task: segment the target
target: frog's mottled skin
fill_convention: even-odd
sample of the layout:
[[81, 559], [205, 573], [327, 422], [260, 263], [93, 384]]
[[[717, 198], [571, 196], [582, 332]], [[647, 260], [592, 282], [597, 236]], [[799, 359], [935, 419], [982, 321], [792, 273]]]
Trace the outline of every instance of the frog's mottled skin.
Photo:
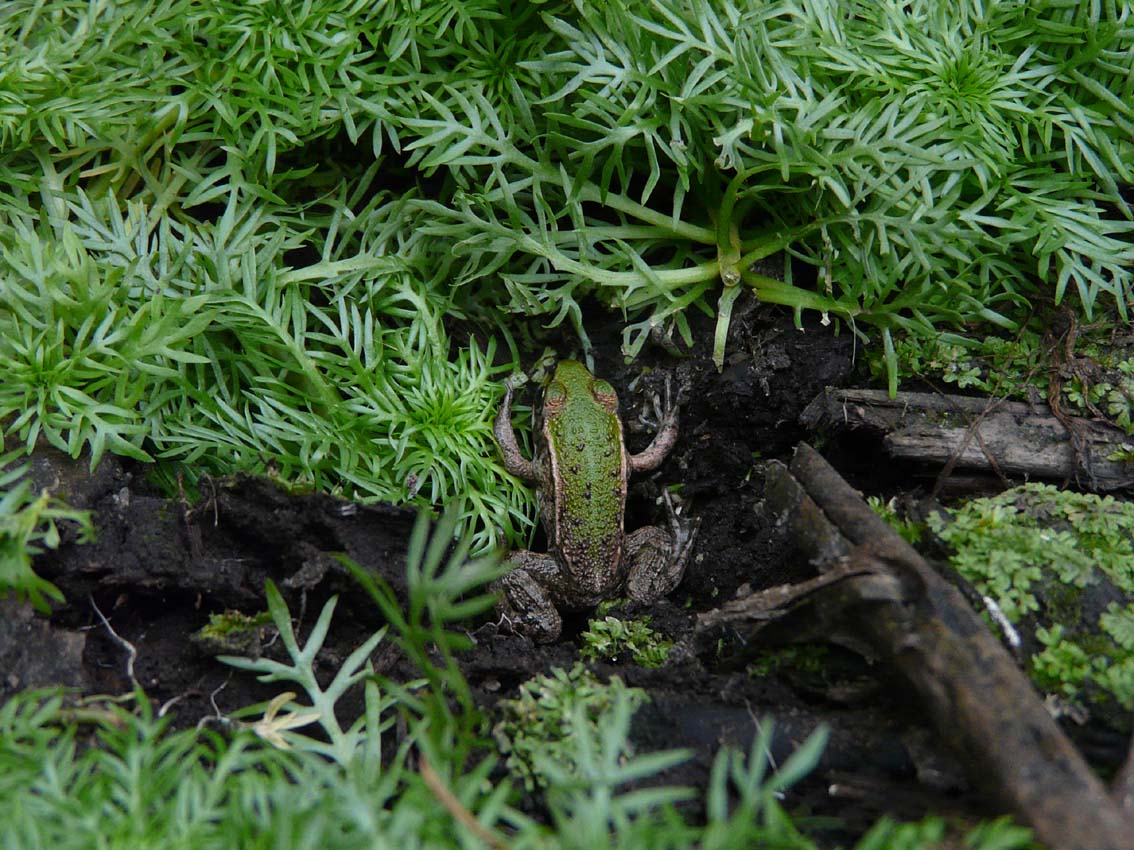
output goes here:
[[622, 593], [637, 601], [652, 602], [674, 589], [684, 574], [696, 529], [678, 521], [670, 506], [671, 530], [648, 526], [626, 536], [623, 525], [629, 473], [654, 469], [668, 453], [678, 438], [676, 409], [665, 410], [656, 438], [644, 452], [630, 456], [625, 447], [616, 394], [610, 384], [593, 376], [580, 362], [562, 361], [545, 389], [534, 461], [523, 458], [511, 426], [512, 386], [508, 387], [494, 430], [508, 471], [538, 485], [540, 515], [551, 545], [547, 555], [522, 550], [507, 556], [515, 568], [503, 578], [503, 614], [519, 630], [541, 641], [555, 640], [561, 629], [559, 610], [584, 609]]

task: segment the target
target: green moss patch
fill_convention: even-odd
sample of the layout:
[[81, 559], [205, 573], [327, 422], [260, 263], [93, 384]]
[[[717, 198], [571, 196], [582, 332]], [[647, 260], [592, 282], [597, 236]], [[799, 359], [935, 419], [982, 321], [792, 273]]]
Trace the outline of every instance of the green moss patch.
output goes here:
[[994, 601], [1013, 624], [1020, 625], [1029, 654], [1032, 677], [1040, 688], [1078, 704], [1115, 702], [1125, 710], [1134, 707], [1134, 563], [1134, 505], [1107, 497], [1063, 491], [1050, 485], [1028, 484], [990, 498], [978, 499], [950, 512], [950, 521], [937, 514], [930, 519], [930, 527], [955, 550], [951, 564], [982, 593]]

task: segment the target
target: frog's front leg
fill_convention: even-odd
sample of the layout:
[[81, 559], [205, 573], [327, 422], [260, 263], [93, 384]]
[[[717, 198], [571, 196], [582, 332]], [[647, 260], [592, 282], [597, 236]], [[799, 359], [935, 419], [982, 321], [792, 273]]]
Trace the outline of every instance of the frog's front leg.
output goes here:
[[552, 598], [550, 588], [556, 585], [561, 577], [562, 568], [553, 556], [525, 550], [510, 552], [504, 562], [513, 568], [500, 580], [501, 599], [497, 604], [497, 610], [502, 619], [508, 622], [514, 631], [527, 636], [540, 643], [552, 642], [559, 637], [562, 627], [562, 619]]
[[625, 584], [627, 595], [636, 602], [653, 603], [667, 595], [680, 583], [692, 552], [700, 520], [688, 520], [677, 517], [669, 493], [665, 491], [664, 496], [670, 523], [670, 530], [654, 526], [639, 529], [626, 537], [624, 557], [629, 566]]
[[532, 461], [525, 458], [518, 444], [511, 420], [511, 407], [514, 394], [514, 389], [511, 378], [505, 380], [506, 393], [494, 423], [494, 436], [500, 448], [505, 467], [508, 472], [525, 480], [545, 485], [540, 467]]
[[665, 396], [664, 403], [655, 395], [652, 399], [658, 426], [655, 436], [648, 447], [642, 451], [627, 458], [630, 470], [635, 473], [650, 471], [658, 467], [675, 445], [679, 434], [678, 408], [671, 395], [671, 379], [667, 376], [665, 384]]

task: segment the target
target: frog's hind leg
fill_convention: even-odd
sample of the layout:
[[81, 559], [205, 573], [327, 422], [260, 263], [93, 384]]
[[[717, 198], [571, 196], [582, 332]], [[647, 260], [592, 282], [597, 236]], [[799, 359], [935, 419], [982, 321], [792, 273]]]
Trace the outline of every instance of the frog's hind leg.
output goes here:
[[665, 500], [670, 523], [670, 530], [654, 526], [640, 529], [626, 536], [624, 556], [629, 564], [625, 586], [628, 597], [636, 601], [650, 603], [657, 601], [675, 589], [683, 577], [688, 563], [699, 526], [699, 519], [691, 520], [679, 518], [674, 510], [668, 491], [665, 491]]
[[555, 585], [562, 569], [552, 556], [524, 550], [511, 552], [504, 561], [513, 568], [500, 579], [501, 598], [497, 605], [497, 611], [503, 621], [511, 626], [514, 631], [527, 636], [539, 643], [553, 642], [559, 637], [562, 627], [562, 619], [547, 588]]

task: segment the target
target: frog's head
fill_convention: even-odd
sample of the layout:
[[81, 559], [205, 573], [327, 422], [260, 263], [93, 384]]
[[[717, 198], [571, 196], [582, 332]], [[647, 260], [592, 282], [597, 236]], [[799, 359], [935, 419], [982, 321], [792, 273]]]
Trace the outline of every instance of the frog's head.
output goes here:
[[566, 407], [574, 403], [586, 403], [592, 400], [614, 415], [618, 411], [618, 401], [614, 388], [605, 380], [595, 378], [585, 365], [575, 360], [565, 360], [558, 363], [555, 372], [544, 393], [543, 413], [546, 418], [553, 418]]

